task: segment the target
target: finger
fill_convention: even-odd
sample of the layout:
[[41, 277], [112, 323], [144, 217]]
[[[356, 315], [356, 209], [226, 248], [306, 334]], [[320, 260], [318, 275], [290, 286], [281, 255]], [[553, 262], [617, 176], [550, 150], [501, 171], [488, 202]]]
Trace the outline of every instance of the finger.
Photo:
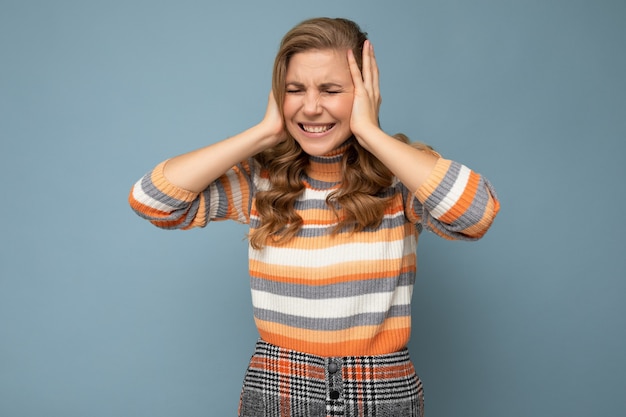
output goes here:
[[357, 90], [363, 87], [363, 81], [361, 71], [360, 71], [352, 50], [350, 48], [347, 53], [348, 59], [349, 68], [354, 86]]
[[370, 50], [371, 44], [368, 39], [363, 43], [362, 54], [362, 61], [363, 75], [363, 79], [365, 86], [369, 89], [372, 84], [371, 59], [371, 55]]
[[370, 51], [370, 65], [372, 81], [372, 85], [375, 95], [379, 100], [380, 96], [379, 72], [379, 71], [375, 55], [373, 46], [370, 41], [369, 47]]

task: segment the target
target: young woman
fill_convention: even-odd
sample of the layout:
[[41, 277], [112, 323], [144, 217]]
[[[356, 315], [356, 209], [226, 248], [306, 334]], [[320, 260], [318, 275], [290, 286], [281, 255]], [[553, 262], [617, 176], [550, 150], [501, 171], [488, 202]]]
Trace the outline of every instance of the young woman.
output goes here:
[[390, 136], [379, 128], [378, 117], [381, 100], [374, 48], [357, 24], [345, 19], [316, 18], [300, 23], [285, 35], [274, 63], [272, 88], [265, 115], [260, 123], [228, 139], [160, 163], [134, 185], [129, 198], [134, 211], [160, 228], [183, 229], [206, 226], [212, 220], [230, 219], [249, 225], [249, 266], [254, 314], [260, 337], [245, 377], [239, 408], [239, 416], [423, 416], [423, 391], [406, 348], [410, 332], [411, 299], [416, 270], [416, 245], [423, 228], [448, 239], [476, 240], [488, 230], [500, 206], [492, 186], [485, 178], [461, 164], [442, 158], [428, 146], [408, 144], [404, 135]]

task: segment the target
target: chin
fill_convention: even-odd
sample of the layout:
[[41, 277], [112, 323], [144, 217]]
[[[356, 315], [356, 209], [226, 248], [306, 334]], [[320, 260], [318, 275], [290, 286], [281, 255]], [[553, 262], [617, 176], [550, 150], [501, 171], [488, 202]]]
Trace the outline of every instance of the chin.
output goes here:
[[338, 147], [331, 144], [311, 143], [309, 142], [297, 141], [304, 152], [312, 156], [322, 156], [327, 154], [331, 152]]
[[299, 135], [292, 135], [297, 143], [298, 143], [304, 152], [312, 156], [321, 156], [326, 155], [343, 145], [350, 136], [343, 137], [339, 138], [333, 137], [314, 139], [306, 137], [302, 137]]

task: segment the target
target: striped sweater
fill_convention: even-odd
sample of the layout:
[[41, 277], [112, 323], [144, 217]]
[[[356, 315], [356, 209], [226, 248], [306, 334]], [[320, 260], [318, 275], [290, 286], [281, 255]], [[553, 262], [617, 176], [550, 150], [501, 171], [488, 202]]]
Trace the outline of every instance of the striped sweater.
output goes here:
[[[429, 179], [413, 195], [397, 180], [386, 192], [392, 197], [379, 227], [354, 233], [329, 234], [338, 221], [325, 202], [327, 195], [339, 186], [341, 152], [321, 157], [311, 157], [310, 169], [304, 178], [305, 190], [296, 203], [296, 210], [303, 220], [303, 227], [295, 238], [281, 245], [269, 243], [260, 251], [249, 246], [249, 269], [255, 322], [262, 339], [278, 346], [323, 356], [374, 355], [398, 351], [408, 343], [411, 325], [411, 300], [416, 271], [416, 249], [420, 232], [425, 229], [447, 239], [475, 240], [481, 237], [490, 226], [499, 208], [499, 203], [492, 187], [486, 179], [461, 164], [440, 158]], [[131, 190], [129, 201], [136, 213], [159, 227], [169, 229], [186, 229], [205, 226], [211, 221], [229, 219], [248, 224], [252, 231], [259, 224], [255, 204], [255, 193], [268, 187], [267, 175], [251, 158], [233, 167], [201, 193], [194, 193], [177, 187], [167, 181], [163, 174], [164, 162], [140, 179]]]

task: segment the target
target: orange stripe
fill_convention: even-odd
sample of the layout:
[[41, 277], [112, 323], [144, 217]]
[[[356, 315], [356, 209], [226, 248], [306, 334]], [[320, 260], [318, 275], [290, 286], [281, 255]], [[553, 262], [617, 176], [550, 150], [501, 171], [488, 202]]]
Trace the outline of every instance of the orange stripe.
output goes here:
[[183, 189], [169, 182], [164, 174], [164, 170], [165, 166], [169, 160], [166, 160], [157, 165], [153, 170], [150, 177], [152, 183], [160, 192], [178, 200], [189, 202], [193, 201], [196, 197], [198, 193]]
[[[231, 203], [233, 200], [233, 192], [232, 185], [228, 179], [223, 177], [222, 177], [220, 182], [222, 185], [224, 189], [226, 198], [228, 203]], [[227, 211], [225, 215], [228, 218], [232, 218], [233, 210], [232, 204], [228, 204], [227, 207]]]
[[206, 199], [204, 194], [200, 194], [199, 199], [199, 204], [197, 212], [189, 226], [185, 228], [188, 229], [198, 227], [202, 227], [206, 225], [208, 220], [205, 215], [206, 211]]
[[[281, 413], [279, 414], [282, 416], [291, 416], [291, 411], [290, 407], [291, 397], [290, 395], [291, 389], [290, 383], [291, 379], [291, 372], [287, 372], [285, 373], [281, 373], [279, 377], [280, 381], [279, 385], [280, 389], [280, 401], [279, 399]], [[284, 350], [280, 351], [281, 357], [279, 361], [279, 366], [289, 369], [291, 368], [291, 362], [289, 358], [289, 352]]]
[[430, 177], [421, 185], [415, 193], [416, 197], [422, 202], [426, 201], [443, 180], [451, 165], [453, 161], [441, 158], [437, 162], [434, 168], [431, 173]]
[[363, 381], [363, 382], [375, 380], [387, 380], [405, 377], [407, 374], [407, 364], [403, 363], [398, 365], [393, 365], [385, 366], [381, 365], [372, 367], [367, 364], [363, 365], [358, 363], [350, 367], [350, 379], [356, 381]]
[[494, 220], [500, 208], [500, 204], [498, 200], [496, 200], [490, 195], [489, 199], [482, 217], [477, 223], [469, 227], [462, 232], [465, 234], [477, 238], [481, 237], [487, 232]]
[[429, 220], [428, 223], [428, 227], [432, 232], [438, 236], [447, 240], [455, 240], [456, 238], [447, 234], [446, 233], [441, 231], [435, 226], [434, 227], [434, 222]]
[[167, 217], [172, 213], [159, 210], [146, 205], [140, 202], [134, 198], [132, 189], [128, 199], [131, 208], [141, 213], [150, 217]]
[[[310, 378], [325, 379], [325, 367], [295, 360], [292, 360], [289, 356], [290, 349], [281, 349], [279, 358], [253, 356], [250, 361], [249, 367], [259, 371], [288, 376], [292, 376], [294, 370], [300, 375], [305, 375]], [[404, 363], [393, 365], [380, 365], [373, 367], [370, 365], [357, 362], [353, 365], [349, 366], [349, 379], [355, 381], [387, 380], [405, 377], [410, 370], [411, 364]]]
[[352, 262], [321, 268], [292, 267], [277, 265], [266, 266], [262, 263], [257, 261], [250, 261], [250, 275], [275, 282], [315, 285], [324, 285], [380, 278], [395, 278], [399, 273], [413, 272], [416, 268], [416, 254], [409, 254], [401, 260], [394, 260], [393, 265], [390, 265], [391, 261], [366, 261]]
[[[407, 223], [397, 227], [386, 229], [382, 229], [372, 232], [341, 233], [334, 235], [324, 235], [313, 237], [296, 237], [282, 245], [275, 245], [281, 248], [312, 250], [321, 249], [328, 249], [338, 245], [360, 243], [387, 242], [400, 241], [411, 235], [418, 236], [414, 224]], [[267, 246], [272, 246], [270, 242]]]
[[394, 352], [404, 347], [408, 341], [410, 334], [410, 317], [394, 317], [388, 319], [380, 326], [361, 326], [339, 331], [321, 331], [301, 329], [270, 322], [255, 319], [261, 337], [269, 343], [322, 356], [365, 355], [373, 355]]
[[470, 170], [468, 181], [461, 196], [458, 200], [444, 215], [439, 218], [440, 221], [450, 224], [457, 220], [461, 216], [469, 209], [477, 192], [481, 176]]
[[303, 341], [286, 337], [275, 337], [271, 333], [260, 331], [260, 334], [263, 339], [273, 344], [285, 343], [281, 346], [289, 347], [291, 349], [308, 353], [320, 356], [345, 356], [350, 355], [355, 356], [374, 355], [378, 355], [396, 352], [405, 347], [409, 340], [410, 328], [404, 332], [397, 332], [387, 331], [379, 333], [376, 338], [370, 339], [354, 340], [332, 344], [308, 341]]
[[176, 220], [168, 221], [151, 220], [150, 222], [154, 225], [161, 228], [175, 228], [181, 224], [185, 221], [185, 217], [182, 217]]
[[[333, 225], [338, 223], [338, 219], [334, 212], [329, 208], [309, 208], [301, 211], [300, 214], [305, 214], [303, 216], [304, 225], [315, 226], [315, 225], [326, 226]], [[404, 212], [404, 207], [401, 194], [396, 194], [392, 200], [387, 205], [383, 213], [388, 216], [392, 216]], [[258, 217], [258, 212], [254, 206], [251, 211], [251, 215]]]

